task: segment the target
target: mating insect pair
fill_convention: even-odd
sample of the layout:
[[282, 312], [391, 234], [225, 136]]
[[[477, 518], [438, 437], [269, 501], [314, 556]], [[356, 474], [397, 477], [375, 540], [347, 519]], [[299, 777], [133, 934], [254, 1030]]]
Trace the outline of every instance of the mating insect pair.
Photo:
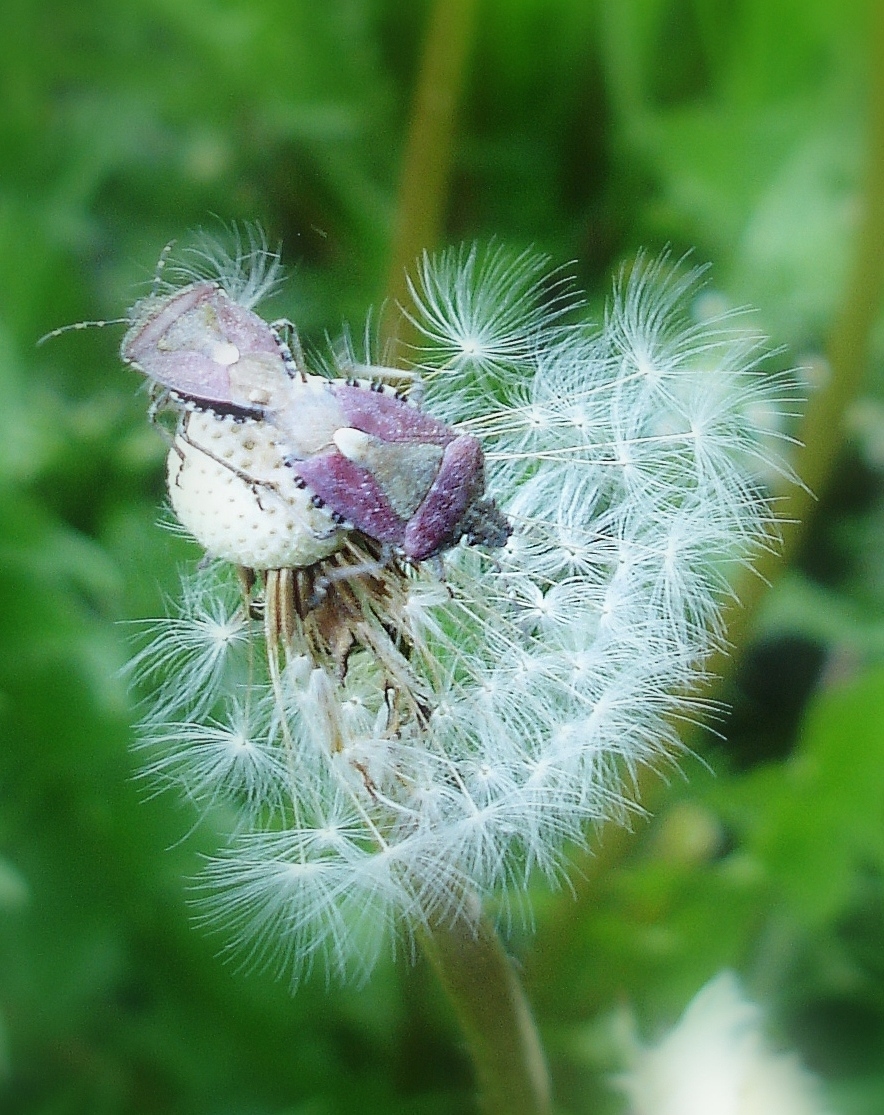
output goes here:
[[462, 539], [499, 548], [511, 533], [506, 519], [484, 493], [484, 459], [480, 443], [424, 413], [389, 386], [368, 380], [330, 379], [309, 373], [275, 328], [229, 295], [219, 281], [203, 280], [164, 296], [153, 294], [135, 304], [121, 348], [122, 359], [160, 386], [181, 416], [169, 460], [169, 492], [176, 515], [211, 555], [250, 569], [307, 568], [335, 553], [354, 531], [413, 563], [433, 558]]

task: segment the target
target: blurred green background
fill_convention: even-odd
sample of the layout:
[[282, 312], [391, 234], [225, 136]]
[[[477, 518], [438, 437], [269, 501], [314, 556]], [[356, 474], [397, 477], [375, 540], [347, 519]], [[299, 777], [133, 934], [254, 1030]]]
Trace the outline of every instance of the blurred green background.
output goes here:
[[145, 421], [145, 394], [118, 361], [119, 327], [67, 334], [38, 349], [36, 338], [62, 323], [121, 316], [149, 281], [163, 244], [196, 228], [256, 219], [283, 248], [290, 279], [269, 312], [294, 318], [309, 340], [362, 321], [388, 290], [397, 230], [411, 223], [442, 244], [490, 237], [572, 261], [598, 313], [616, 269], [642, 246], [713, 261], [713, 296], [722, 306], [752, 304], [783, 368], [801, 366], [838, 453], [806, 434], [820, 501], [787, 570], [735, 628], [739, 657], [722, 686], [736, 711], [681, 764], [686, 776], [651, 786], [652, 818], [629, 833], [602, 833], [571, 894], [535, 896], [536, 930], [511, 937], [547, 1047], [562, 1112], [619, 1112], [622, 1107], [606, 1080], [618, 1066], [611, 1017], [628, 1002], [644, 1035], [656, 1035], [715, 971], [731, 965], [770, 1011], [775, 1035], [825, 1078], [839, 1113], [884, 1111], [884, 337], [876, 312], [879, 278], [864, 218], [883, 209], [884, 37], [878, 5], [836, 0], [440, 0], [463, 24], [446, 49], [466, 59], [450, 136], [430, 145], [440, 165], [415, 163], [418, 189], [401, 190], [406, 140], [433, 6], [423, 0], [5, 0], [0, 20], [0, 1061], [0, 1110], [18, 1114], [332, 1115], [348, 1112], [456, 1113], [473, 1111], [470, 1069], [450, 1013], [423, 964], [389, 960], [363, 988], [327, 986], [319, 973], [293, 996], [268, 973], [240, 973], [217, 958], [219, 943], [193, 926], [187, 883], [216, 836], [172, 797], [155, 798], [137, 781], [130, 726], [138, 712], [120, 677], [134, 619], [159, 613], [193, 547], [155, 526], [163, 498], [162, 441]]

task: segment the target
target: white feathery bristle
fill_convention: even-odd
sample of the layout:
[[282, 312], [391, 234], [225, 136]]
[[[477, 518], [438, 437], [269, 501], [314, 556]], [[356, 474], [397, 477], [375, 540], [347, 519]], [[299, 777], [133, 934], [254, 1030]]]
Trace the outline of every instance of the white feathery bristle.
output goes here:
[[163, 264], [162, 272], [165, 279], [160, 288], [171, 292], [178, 286], [208, 279], [219, 283], [233, 301], [249, 309], [256, 307], [279, 287], [282, 280], [282, 267], [279, 249], [274, 250], [269, 247], [265, 233], [258, 224], [247, 222], [243, 224], [233, 223], [219, 235], [206, 230], [199, 232], [194, 242], [175, 253], [175, 258]]

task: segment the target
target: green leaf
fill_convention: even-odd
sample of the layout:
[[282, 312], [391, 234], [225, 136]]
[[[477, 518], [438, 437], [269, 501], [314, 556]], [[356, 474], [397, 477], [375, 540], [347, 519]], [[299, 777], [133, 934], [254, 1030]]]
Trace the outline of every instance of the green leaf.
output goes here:
[[884, 871], [884, 669], [877, 668], [850, 685], [820, 694], [809, 711], [794, 756], [781, 767], [765, 768], [748, 778], [760, 808], [752, 825], [748, 846], [763, 864], [775, 893], [794, 907], [810, 922], [819, 923], [834, 917], [849, 900], [857, 867], [872, 865]]

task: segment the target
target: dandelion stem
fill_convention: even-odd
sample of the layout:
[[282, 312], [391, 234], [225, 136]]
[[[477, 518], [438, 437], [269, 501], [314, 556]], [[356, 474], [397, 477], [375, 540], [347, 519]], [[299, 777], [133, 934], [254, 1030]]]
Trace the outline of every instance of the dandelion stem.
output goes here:
[[[738, 654], [757, 608], [770, 585], [785, 568], [803, 540], [818, 501], [823, 498], [831, 482], [844, 440], [844, 418], [860, 389], [867, 370], [873, 328], [878, 317], [884, 278], [884, 8], [876, 7], [870, 28], [869, 91], [866, 168], [855, 245], [841, 304], [831, 328], [827, 348], [830, 370], [827, 382], [811, 395], [798, 435], [801, 445], [793, 464], [805, 487], [790, 485], [778, 494], [777, 511], [782, 520], [782, 546], [761, 555], [756, 564], [757, 576], [747, 576], [736, 594], [740, 603], [729, 608], [724, 618], [729, 639]], [[723, 656], [716, 656], [709, 673], [733, 673], [735, 659], [726, 666]]]
[[422, 936], [422, 947], [449, 997], [465, 1036], [478, 1080], [482, 1115], [547, 1115], [551, 1110], [549, 1078], [542, 1048], [527, 999], [496, 931], [485, 919], [473, 920], [463, 913], [455, 920], [435, 924]]
[[[717, 648], [706, 663], [708, 682], [699, 695], [714, 700], [726, 689], [751, 634], [753, 621], [762, 600], [802, 543], [817, 502], [830, 485], [844, 438], [844, 416], [864, 381], [872, 336], [878, 316], [884, 282], [884, 7], [879, 6], [871, 17], [866, 171], [853, 257], [839, 310], [832, 325], [827, 347], [830, 369], [828, 380], [811, 397], [798, 434], [801, 446], [793, 465], [804, 486], [785, 484], [777, 496], [776, 510], [781, 519], [782, 545], [763, 551], [737, 585], [731, 603], [725, 607], [722, 619], [729, 646]], [[576, 901], [564, 894], [557, 912], [548, 916], [549, 933], [541, 934], [534, 951], [535, 965], [530, 974], [530, 986], [545, 987], [546, 972], [559, 969], [574, 948], [585, 909], [596, 900], [597, 878], [628, 858], [643, 828], [626, 829], [614, 823], [606, 825], [595, 855], [587, 858], [575, 876]], [[638, 771], [635, 795], [650, 815], [665, 791], [667, 785], [650, 769]], [[689, 744], [696, 749], [702, 748], [702, 734], [694, 732]]]
[[461, 96], [472, 39], [478, 0], [436, 0], [431, 11], [403, 160], [402, 173], [386, 292], [386, 307], [381, 333], [393, 344], [397, 343], [396, 328], [402, 328], [396, 306], [407, 299], [406, 272], [423, 251], [432, 249], [437, 243], [444, 215], [451, 169], [456, 113]]
[[[777, 495], [777, 511], [782, 520], [782, 546], [762, 553], [756, 563], [756, 575], [746, 577], [734, 597], [740, 601], [726, 610], [725, 623], [729, 639], [738, 654], [755, 611], [773, 581], [784, 568], [802, 542], [815, 509], [831, 483], [844, 440], [844, 418], [860, 389], [867, 371], [873, 330], [878, 317], [884, 285], [884, 8], [878, 6], [870, 17], [869, 100], [868, 109], [866, 165], [853, 253], [840, 306], [833, 321], [827, 346], [830, 369], [827, 381], [811, 395], [798, 435], [800, 446], [793, 465], [804, 486], [786, 485]], [[722, 654], [711, 663], [710, 674], [715, 675], [726, 665]], [[734, 655], [727, 672], [733, 672]]]

